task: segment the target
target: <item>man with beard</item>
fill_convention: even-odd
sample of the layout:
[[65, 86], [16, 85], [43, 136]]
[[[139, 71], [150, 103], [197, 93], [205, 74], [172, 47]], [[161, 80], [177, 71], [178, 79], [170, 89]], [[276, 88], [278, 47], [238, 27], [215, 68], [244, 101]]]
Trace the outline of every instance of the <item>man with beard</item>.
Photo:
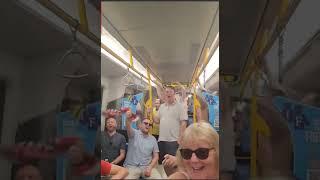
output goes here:
[[127, 132], [129, 139], [128, 147], [128, 151], [126, 159], [124, 163], [124, 167], [128, 168], [129, 174], [125, 179], [138, 179], [141, 177], [147, 179], [163, 179], [159, 173], [156, 168], [157, 162], [159, 158], [159, 150], [157, 142], [154, 136], [149, 135], [149, 131], [151, 124], [150, 120], [146, 118], [138, 121], [139, 130], [132, 128], [132, 120], [130, 120], [132, 116], [131, 110], [126, 112], [127, 119], [126, 122], [126, 126]]
[[117, 132], [116, 131], [117, 127], [117, 123], [115, 119], [112, 117], [107, 117], [106, 120], [105, 126], [105, 130], [106, 131], [102, 132], [101, 139], [101, 156], [102, 160], [108, 160], [109, 163], [121, 165], [125, 157], [126, 141], [125, 137], [121, 134]]

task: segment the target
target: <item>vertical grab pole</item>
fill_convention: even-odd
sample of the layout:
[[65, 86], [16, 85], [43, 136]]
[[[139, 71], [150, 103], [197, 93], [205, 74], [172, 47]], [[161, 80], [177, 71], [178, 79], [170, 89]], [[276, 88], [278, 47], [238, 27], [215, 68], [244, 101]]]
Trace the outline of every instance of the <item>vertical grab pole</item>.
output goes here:
[[251, 155], [250, 162], [250, 173], [251, 177], [256, 177], [257, 175], [257, 135], [257, 129], [255, 121], [256, 114], [257, 112], [256, 93], [256, 88], [257, 74], [258, 73], [254, 72], [253, 87], [253, 94], [251, 102], [251, 111], [250, 116], [251, 116], [250, 120], [251, 128], [251, 133], [250, 140], [251, 138], [250, 145], [251, 143], [251, 148], [250, 157]]
[[78, 7], [80, 22], [80, 29], [81, 27], [84, 32], [88, 32], [89, 31], [88, 24], [87, 16], [86, 12], [86, 8], [84, 0], [78, 0]]
[[253, 86], [253, 94], [251, 102], [251, 116], [250, 120], [251, 128], [251, 146], [250, 171], [251, 177], [256, 177], [257, 175], [257, 159], [258, 139], [258, 134], [261, 134], [268, 137], [272, 134], [271, 133], [269, 126], [265, 123], [267, 122], [262, 118], [258, 112], [257, 105], [257, 95], [256, 97], [257, 89], [258, 73], [256, 70], [253, 75], [254, 75]]
[[129, 52], [130, 58], [130, 67], [133, 68], [133, 59], [132, 50], [130, 48]]
[[[148, 82], [149, 92], [149, 100], [147, 101], [150, 101], [148, 105], [148, 107], [149, 105], [151, 109], [152, 107], [153, 102], [153, 98], [152, 95], [153, 97], [152, 90], [151, 81], [150, 72], [148, 68], [147, 71]], [[150, 118], [153, 122], [153, 110], [150, 115]]]
[[196, 89], [194, 83], [193, 86], [193, 93], [194, 91], [193, 96], [193, 122], [196, 123], [197, 122], [196, 119], [196, 112], [197, 114], [196, 109]]

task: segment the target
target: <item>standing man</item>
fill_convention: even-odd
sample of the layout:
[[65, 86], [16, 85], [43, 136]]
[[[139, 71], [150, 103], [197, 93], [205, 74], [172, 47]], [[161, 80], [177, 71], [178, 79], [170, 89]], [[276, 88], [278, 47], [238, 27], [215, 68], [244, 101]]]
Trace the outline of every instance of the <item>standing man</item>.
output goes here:
[[[160, 123], [159, 134], [159, 140], [158, 138], [160, 152], [160, 156], [159, 163], [161, 164], [164, 159], [164, 156], [167, 154], [175, 156], [178, 148], [180, 139], [180, 135], [183, 133], [187, 126], [188, 116], [186, 110], [183, 106], [183, 104], [176, 101], [175, 98], [175, 92], [173, 87], [166, 87], [165, 90], [163, 99], [165, 100], [165, 103], [160, 106], [158, 113], [154, 118], [155, 123]], [[170, 169], [165, 169], [168, 176], [174, 172]]]
[[121, 165], [121, 163], [124, 159], [125, 157], [126, 143], [125, 137], [121, 134], [117, 132], [116, 131], [117, 127], [117, 123], [115, 119], [112, 117], [107, 117], [106, 119], [105, 126], [105, 130], [101, 135], [101, 159], [104, 160], [109, 160], [107, 161], [113, 164]]
[[126, 112], [127, 118], [126, 123], [127, 133], [129, 138], [128, 151], [126, 159], [124, 163], [124, 167], [128, 168], [129, 174], [125, 179], [139, 179], [140, 177], [154, 179], [163, 179], [159, 173], [155, 167], [156, 167], [159, 157], [159, 152], [158, 145], [156, 140], [154, 136], [149, 135], [149, 129], [151, 124], [149, 119], [145, 118], [141, 121], [140, 119], [138, 124], [139, 130], [132, 128], [132, 122], [130, 119], [132, 114], [130, 110]]

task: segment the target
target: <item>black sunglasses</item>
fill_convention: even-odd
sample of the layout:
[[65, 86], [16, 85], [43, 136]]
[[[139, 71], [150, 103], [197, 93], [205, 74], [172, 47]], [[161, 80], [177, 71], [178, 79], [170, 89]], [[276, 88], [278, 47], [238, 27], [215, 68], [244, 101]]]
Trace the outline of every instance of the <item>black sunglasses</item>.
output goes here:
[[203, 160], [207, 159], [209, 155], [209, 151], [215, 148], [200, 148], [193, 151], [189, 149], [180, 149], [180, 152], [183, 159], [187, 160], [191, 159], [193, 153], [195, 153], [195, 155], [196, 155], [198, 159]]
[[152, 124], [150, 123], [144, 122], [145, 125], [148, 126], [146, 125], [152, 126]]

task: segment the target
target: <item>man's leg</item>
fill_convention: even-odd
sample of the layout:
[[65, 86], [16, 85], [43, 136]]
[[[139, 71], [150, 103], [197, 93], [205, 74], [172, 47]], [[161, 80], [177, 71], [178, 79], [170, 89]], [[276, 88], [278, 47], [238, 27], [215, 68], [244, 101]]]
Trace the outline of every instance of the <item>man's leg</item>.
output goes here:
[[133, 167], [129, 167], [127, 168], [129, 173], [127, 177], [124, 179], [139, 179], [141, 175], [141, 170], [139, 168]]
[[163, 179], [161, 175], [156, 168], [153, 168], [151, 172], [151, 173], [150, 177], [148, 177], [142, 176], [146, 179]]
[[160, 141], [159, 143], [158, 141], [159, 153], [159, 157], [158, 164], [162, 164], [162, 162], [164, 159], [164, 155], [166, 154], [165, 147], [165, 142], [164, 141]]
[[[179, 146], [177, 142], [175, 141], [173, 142], [164, 142], [164, 154], [169, 154], [173, 156], [176, 156], [176, 153]], [[176, 169], [178, 168], [174, 168], [164, 167], [165, 173], [166, 171], [167, 176], [169, 176], [178, 170]]]

